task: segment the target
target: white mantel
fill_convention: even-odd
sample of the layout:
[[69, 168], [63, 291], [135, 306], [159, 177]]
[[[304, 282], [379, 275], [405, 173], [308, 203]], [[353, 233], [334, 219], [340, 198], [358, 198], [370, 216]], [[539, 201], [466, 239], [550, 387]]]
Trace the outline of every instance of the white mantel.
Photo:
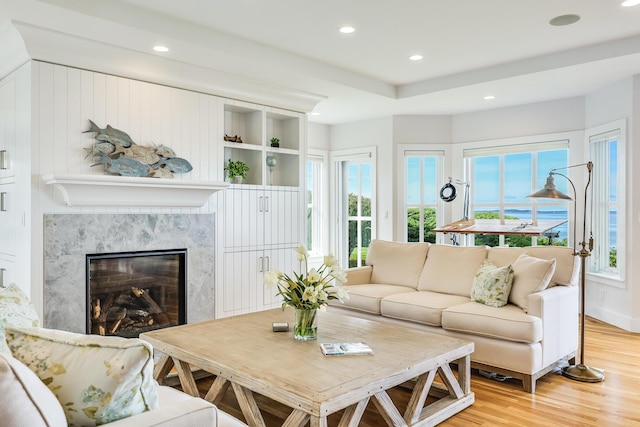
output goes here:
[[47, 184], [55, 186], [61, 193], [68, 207], [182, 207], [189, 208], [202, 207], [207, 201], [211, 194], [229, 187], [228, 183], [216, 181], [196, 181], [158, 178], [113, 176], [109, 175], [96, 175], [48, 174], [42, 176], [42, 180]]

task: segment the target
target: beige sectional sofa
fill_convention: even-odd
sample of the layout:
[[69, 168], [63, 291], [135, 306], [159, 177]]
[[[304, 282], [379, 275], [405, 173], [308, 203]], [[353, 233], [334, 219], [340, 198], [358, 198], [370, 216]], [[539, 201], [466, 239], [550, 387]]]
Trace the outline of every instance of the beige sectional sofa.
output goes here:
[[[524, 390], [533, 393], [537, 379], [550, 371], [561, 361], [575, 358], [578, 340], [578, 282], [579, 264], [571, 248], [550, 246], [518, 248], [512, 247], [473, 247], [420, 243], [404, 243], [374, 240], [369, 247], [366, 267], [347, 269], [349, 299], [344, 302], [331, 304], [330, 309], [355, 316], [396, 323], [474, 342], [475, 350], [471, 357], [473, 367], [522, 380]], [[482, 277], [478, 271], [495, 271], [512, 272], [511, 288], [506, 295], [498, 295], [506, 305], [498, 307], [490, 299], [478, 298]]]

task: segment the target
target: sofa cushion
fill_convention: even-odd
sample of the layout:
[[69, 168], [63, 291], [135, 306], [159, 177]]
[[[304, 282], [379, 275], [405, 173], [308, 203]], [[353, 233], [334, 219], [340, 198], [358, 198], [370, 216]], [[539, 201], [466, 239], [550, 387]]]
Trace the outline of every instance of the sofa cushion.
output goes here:
[[469, 302], [469, 298], [460, 296], [424, 291], [420, 291], [415, 293], [406, 293], [389, 295], [381, 300], [381, 312], [382, 316], [435, 326], [441, 326], [442, 311], [451, 306], [464, 303]]
[[508, 303], [509, 295], [511, 290], [514, 273], [513, 268], [510, 264], [503, 267], [497, 267], [488, 260], [485, 260], [477, 271], [473, 281], [471, 293], [471, 300], [477, 302], [490, 306], [497, 307], [502, 307]]
[[435, 292], [470, 297], [472, 283], [476, 272], [482, 263], [486, 259], [487, 251], [486, 247], [482, 246], [475, 247], [446, 245], [431, 245], [418, 285], [418, 290]]
[[11, 354], [5, 339], [5, 326], [13, 326], [18, 327], [31, 326], [35, 327], [39, 326], [39, 319], [35, 309], [29, 299], [20, 288], [15, 284], [12, 283], [5, 287], [0, 285], [0, 353]]
[[408, 286], [413, 288], [417, 288], [419, 278], [422, 271], [429, 247], [429, 243], [409, 243], [393, 242], [373, 239], [370, 244], [367, 255], [366, 260], [367, 265], [372, 266], [371, 282], [374, 283]]
[[497, 266], [503, 266], [514, 263], [521, 254], [526, 253], [531, 256], [547, 260], [556, 259], [556, 268], [550, 282], [549, 287], [557, 285], [576, 285], [580, 268], [579, 257], [573, 255], [573, 248], [557, 246], [538, 246], [536, 247], [493, 247], [488, 249], [488, 254], [487, 258]]
[[514, 275], [512, 287], [509, 297], [509, 302], [517, 305], [525, 311], [528, 311], [528, 295], [541, 291], [547, 288], [555, 270], [556, 263], [556, 259], [546, 260], [530, 256], [526, 253], [522, 253], [513, 264]]
[[32, 371], [19, 361], [8, 354], [0, 353], [0, 410], [1, 418], [0, 425], [7, 427], [66, 427], [67, 423], [63, 409], [54, 395], [47, 387]]
[[141, 340], [78, 334], [63, 331], [40, 328], [6, 328], [7, 344], [15, 358], [26, 365], [49, 387], [63, 407], [69, 425], [93, 426], [103, 424], [154, 409], [158, 407], [157, 384], [153, 378], [153, 353], [150, 345]]
[[[367, 284], [363, 285], [343, 285], [344, 289], [348, 291], [349, 295], [349, 299], [344, 300], [341, 306], [365, 312], [376, 314], [380, 315], [381, 305], [381, 300], [390, 295], [401, 293], [408, 293], [415, 294], [417, 290], [404, 286], [381, 284]], [[330, 303], [334, 303], [332, 300]]]
[[455, 331], [518, 342], [533, 343], [541, 342], [543, 335], [542, 322], [540, 318], [526, 314], [518, 307], [511, 304], [498, 308], [489, 306], [475, 302], [469, 302], [444, 309], [442, 316], [442, 327], [447, 330]]

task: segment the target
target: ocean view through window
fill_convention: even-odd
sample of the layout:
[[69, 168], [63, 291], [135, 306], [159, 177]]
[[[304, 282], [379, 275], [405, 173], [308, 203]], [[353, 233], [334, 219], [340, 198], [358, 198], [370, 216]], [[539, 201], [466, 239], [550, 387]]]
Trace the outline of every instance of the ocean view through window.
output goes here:
[[[468, 174], [471, 178], [473, 217], [477, 219], [506, 219], [521, 220], [523, 224], [541, 220], [550, 220], [569, 221], [569, 204], [562, 200], [533, 200], [525, 197], [545, 185], [549, 171], [554, 168], [566, 167], [568, 163], [568, 142], [560, 142], [551, 143], [525, 144], [501, 148], [499, 153], [497, 149], [479, 149], [465, 151], [465, 166]], [[503, 245], [516, 246], [548, 245], [571, 246], [569, 232], [569, 224], [566, 222], [541, 236], [531, 237], [515, 235], [482, 235], [474, 236], [475, 245], [499, 246]], [[568, 194], [568, 182], [564, 180], [556, 180], [556, 185], [560, 191]]]

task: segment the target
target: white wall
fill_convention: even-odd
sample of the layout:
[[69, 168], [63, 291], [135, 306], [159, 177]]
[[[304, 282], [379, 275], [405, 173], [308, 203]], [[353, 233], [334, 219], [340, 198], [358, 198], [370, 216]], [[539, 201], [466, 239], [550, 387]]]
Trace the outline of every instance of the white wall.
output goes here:
[[579, 97], [570, 98], [520, 106], [454, 115], [452, 121], [452, 141], [455, 143], [498, 139], [572, 131], [584, 129], [584, 97]]
[[[346, 149], [366, 147], [376, 147], [377, 153], [376, 178], [376, 236], [380, 239], [393, 240], [393, 228], [394, 196], [396, 175], [394, 164], [393, 127], [393, 121], [391, 117], [381, 118], [331, 126], [330, 138], [332, 151]], [[330, 241], [331, 250], [335, 252], [335, 242]]]
[[331, 127], [328, 125], [316, 123], [309, 122], [307, 126], [308, 130], [307, 140], [308, 144], [308, 148], [317, 149], [322, 150], [329, 151], [331, 147], [331, 142], [330, 137]]

